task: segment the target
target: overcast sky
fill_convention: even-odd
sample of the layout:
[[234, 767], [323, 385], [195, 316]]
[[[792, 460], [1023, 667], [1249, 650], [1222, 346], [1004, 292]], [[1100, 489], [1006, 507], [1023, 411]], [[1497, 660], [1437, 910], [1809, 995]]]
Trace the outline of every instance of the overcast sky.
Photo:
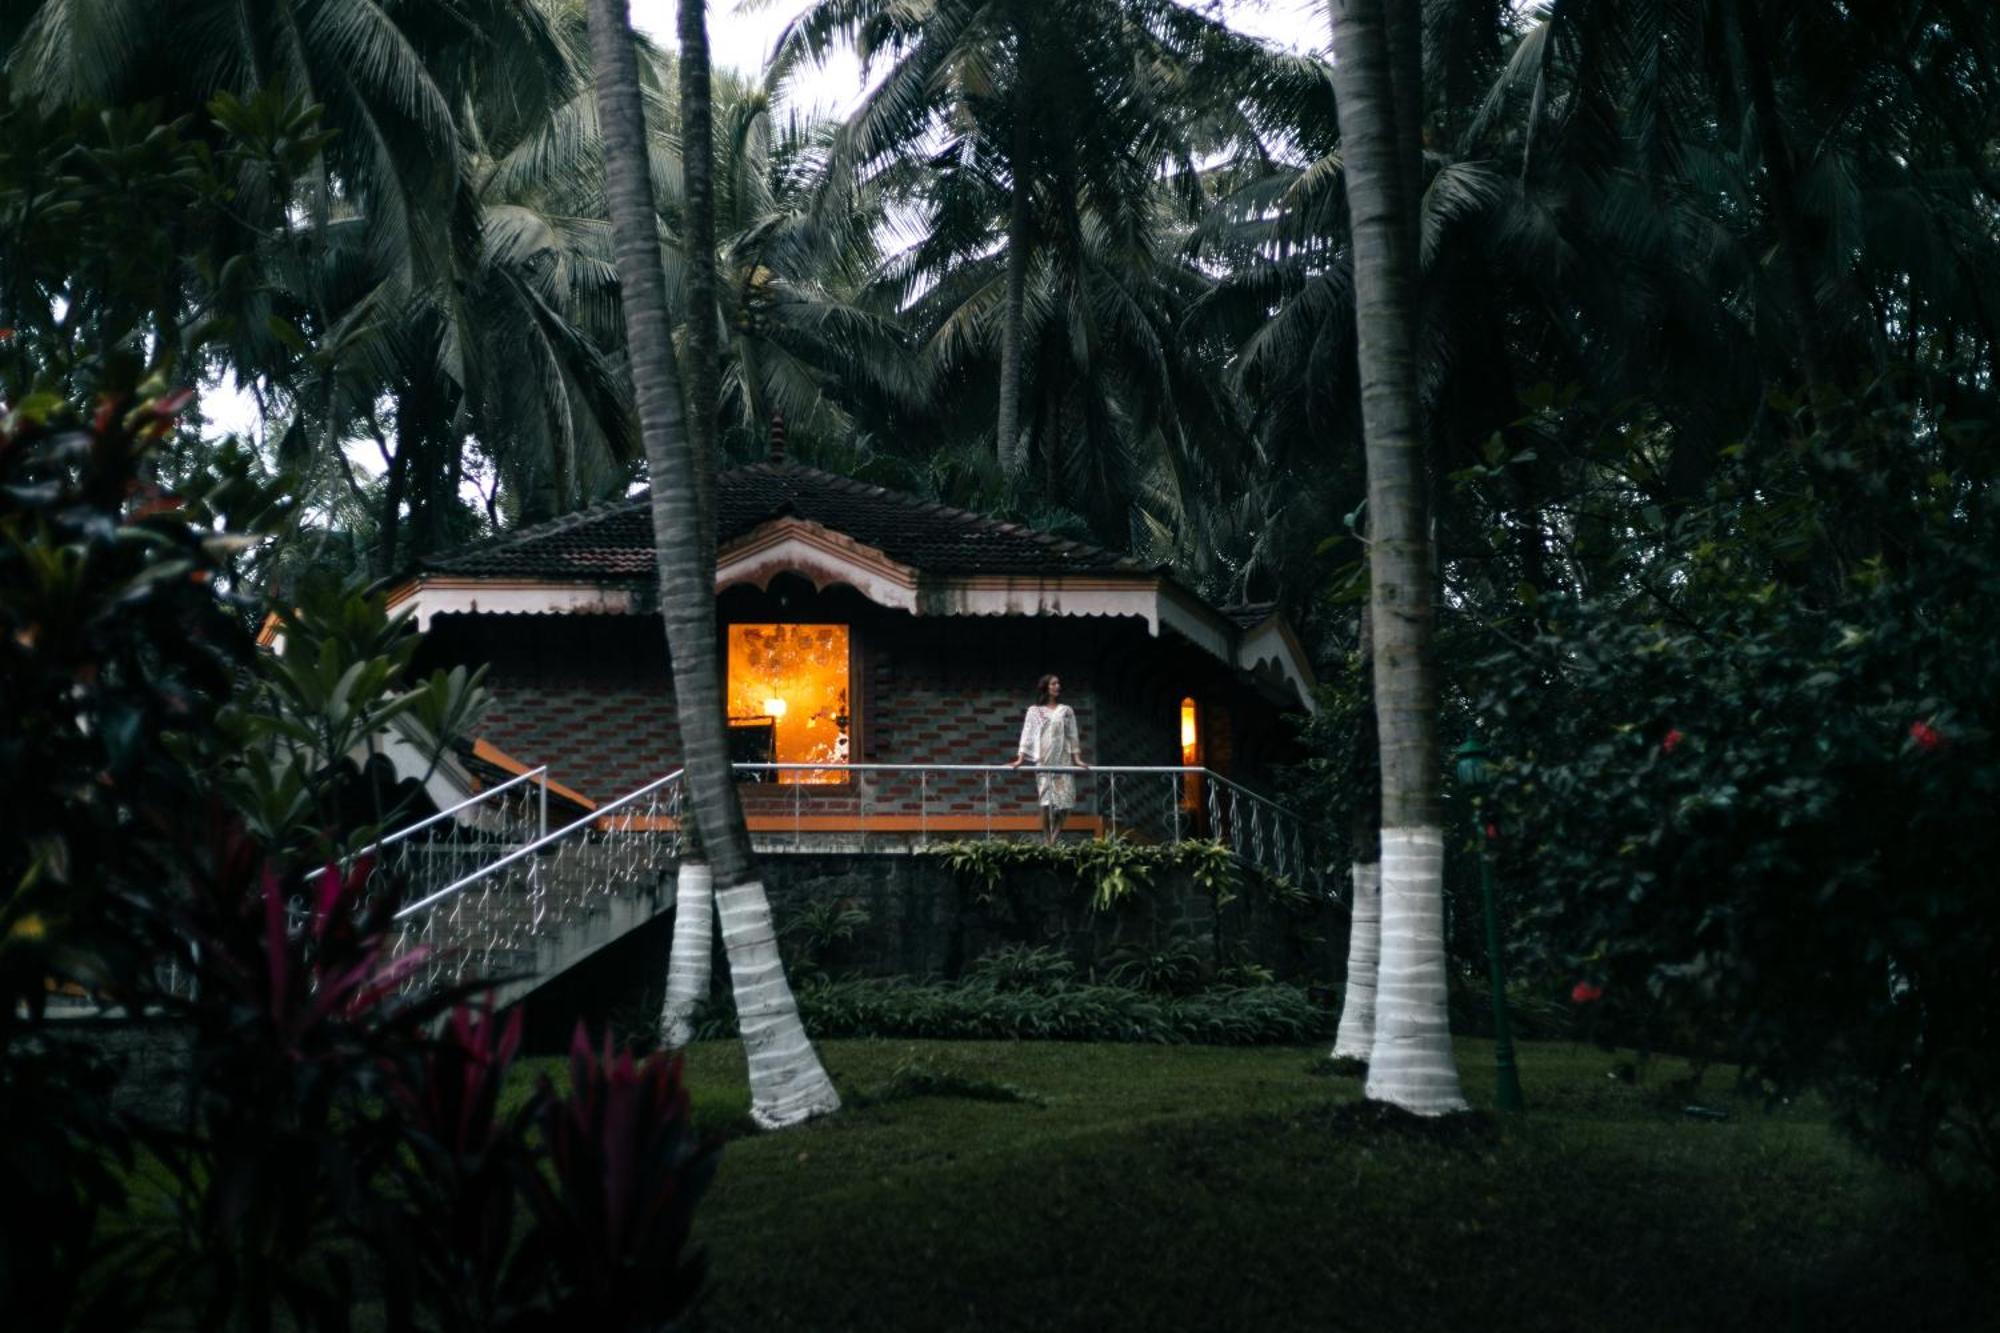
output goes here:
[[[812, 0], [710, 0], [708, 22], [712, 61], [753, 77], [760, 74], [780, 33], [793, 18], [808, 7]], [[1219, 0], [1229, 23], [1238, 30], [1303, 51], [1322, 51], [1328, 46], [1327, 0]], [[830, 114], [841, 114], [851, 106], [862, 88], [859, 64], [848, 52], [829, 61], [826, 68], [802, 78], [792, 98]], [[676, 0], [629, 0], [633, 24], [667, 46], [674, 46]], [[1193, 8], [1207, 5], [1181, 0]]]

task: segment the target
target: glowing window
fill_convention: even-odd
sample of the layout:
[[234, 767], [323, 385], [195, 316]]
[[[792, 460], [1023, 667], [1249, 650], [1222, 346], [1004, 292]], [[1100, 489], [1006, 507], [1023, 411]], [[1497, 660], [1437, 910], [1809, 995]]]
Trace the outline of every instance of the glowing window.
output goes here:
[[[850, 756], [852, 721], [849, 704], [849, 626], [833, 624], [735, 624], [728, 627], [727, 699], [730, 723], [738, 739], [759, 742], [731, 747], [738, 756], [761, 750], [774, 763], [848, 763]], [[829, 771], [793, 771], [776, 775], [781, 782], [838, 782], [845, 775]]]

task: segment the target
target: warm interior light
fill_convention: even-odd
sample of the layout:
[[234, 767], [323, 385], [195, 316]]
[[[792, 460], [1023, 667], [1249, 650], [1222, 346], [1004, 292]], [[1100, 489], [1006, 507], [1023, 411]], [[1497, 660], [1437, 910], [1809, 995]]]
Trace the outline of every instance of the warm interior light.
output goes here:
[[[1180, 706], [1180, 729], [1181, 761], [1183, 768], [1199, 767], [1199, 739], [1196, 704], [1192, 697], [1182, 699]], [[1198, 775], [1190, 773], [1182, 775], [1181, 806], [1191, 811], [1199, 808], [1201, 798]]]
[[[780, 763], [848, 763], [853, 723], [849, 703], [849, 626], [828, 624], [735, 624], [728, 627], [727, 709], [734, 724], [770, 726], [773, 738], [773, 761]], [[781, 782], [837, 782], [844, 776], [833, 771], [797, 771], [778, 775]]]

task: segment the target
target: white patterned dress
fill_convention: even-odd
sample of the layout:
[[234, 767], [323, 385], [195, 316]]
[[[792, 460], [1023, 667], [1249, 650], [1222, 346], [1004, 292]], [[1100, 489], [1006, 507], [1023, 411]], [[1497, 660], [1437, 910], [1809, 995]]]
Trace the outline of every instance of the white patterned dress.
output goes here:
[[[1069, 706], [1060, 704], [1050, 706], [1037, 704], [1027, 710], [1017, 752], [1039, 767], [1068, 767], [1077, 765], [1081, 747], [1075, 714]], [[1038, 802], [1041, 806], [1067, 810], [1076, 807], [1075, 779], [1073, 773], [1037, 773]]]

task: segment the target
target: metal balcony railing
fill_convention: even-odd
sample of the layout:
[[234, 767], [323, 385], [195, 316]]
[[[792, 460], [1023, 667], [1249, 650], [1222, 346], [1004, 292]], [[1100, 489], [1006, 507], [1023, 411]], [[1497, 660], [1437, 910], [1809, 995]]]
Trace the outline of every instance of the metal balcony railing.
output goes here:
[[[894, 851], [946, 840], [1040, 837], [1036, 775], [1061, 771], [1075, 778], [1077, 801], [1065, 824], [1065, 837], [1104, 836], [1171, 844], [1195, 838], [1219, 840], [1251, 868], [1320, 887], [1313, 832], [1300, 816], [1231, 780], [1202, 768], [1133, 766], [1058, 769], [954, 764], [737, 764], [746, 819], [758, 851]], [[538, 946], [617, 898], [668, 899], [669, 876], [681, 853], [686, 800], [682, 771], [676, 770], [560, 828], [504, 850], [466, 873], [419, 894], [400, 913], [399, 952], [424, 946], [428, 961], [411, 986], [535, 971]]]
[[[374, 873], [402, 886], [405, 897], [424, 898], [469, 876], [515, 848], [539, 841], [548, 834], [548, 768], [540, 765], [386, 836], [340, 862], [342, 871], [365, 855], [375, 857]], [[296, 895], [288, 902], [288, 925], [295, 934], [307, 924], [311, 908], [304, 896]], [[308, 894], [328, 868], [320, 867], [303, 877]]]

